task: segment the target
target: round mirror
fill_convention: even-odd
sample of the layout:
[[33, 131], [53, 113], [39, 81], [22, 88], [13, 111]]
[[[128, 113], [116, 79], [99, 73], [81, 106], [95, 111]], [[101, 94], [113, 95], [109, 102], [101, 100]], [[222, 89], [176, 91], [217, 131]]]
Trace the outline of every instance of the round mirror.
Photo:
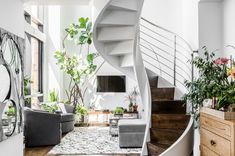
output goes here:
[[7, 34], [3, 39], [2, 44], [2, 48], [1, 48], [2, 50], [4, 59], [8, 65], [12, 65], [14, 61], [15, 51], [14, 44], [12, 40], [8, 39]]
[[3, 109], [1, 117], [3, 118], [1, 119], [2, 125], [3, 137], [9, 137], [13, 135], [15, 131], [16, 127], [17, 117], [17, 110], [15, 102], [12, 100], [8, 100], [4, 102], [5, 106]]
[[21, 59], [22, 59], [20, 55], [19, 49], [17, 45], [13, 39], [8, 35], [7, 34], [3, 37], [1, 49], [2, 51], [4, 61], [7, 65], [8, 67], [11, 72], [12, 76], [16, 82], [17, 86], [17, 90], [21, 96], [22, 93], [21, 90], [21, 82], [23, 81], [22, 72], [22, 67], [21, 63], [22, 63]]
[[0, 74], [1, 72], [0, 81], [0, 102], [1, 102], [5, 101], [6, 97], [7, 99], [10, 91], [10, 75], [6, 67], [7, 66], [1, 65], [0, 66]]

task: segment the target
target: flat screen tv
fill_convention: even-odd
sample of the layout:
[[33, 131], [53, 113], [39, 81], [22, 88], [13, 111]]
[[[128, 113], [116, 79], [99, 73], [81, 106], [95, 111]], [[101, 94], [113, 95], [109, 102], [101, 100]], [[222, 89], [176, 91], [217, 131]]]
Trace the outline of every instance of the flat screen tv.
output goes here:
[[97, 76], [97, 92], [126, 92], [126, 77], [124, 76]]

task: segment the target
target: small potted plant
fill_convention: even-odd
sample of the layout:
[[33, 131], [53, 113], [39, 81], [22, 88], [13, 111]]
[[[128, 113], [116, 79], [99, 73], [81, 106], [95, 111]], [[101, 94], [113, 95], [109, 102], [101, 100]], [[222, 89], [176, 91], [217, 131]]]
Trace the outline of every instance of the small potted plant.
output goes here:
[[131, 93], [125, 96], [125, 101], [128, 101], [129, 103], [128, 107], [129, 109], [128, 108], [129, 112], [133, 112], [133, 97]]
[[117, 117], [123, 117], [124, 110], [123, 107], [116, 107], [116, 109], [114, 111], [114, 116]]
[[128, 107], [129, 105], [129, 112], [137, 112], [138, 106], [136, 103], [136, 99], [139, 94], [138, 90], [137, 92], [137, 87], [134, 87], [133, 91], [126, 95], [125, 97], [125, 101], [128, 101], [129, 103]]
[[87, 108], [79, 104], [76, 106], [76, 111], [75, 112], [79, 117], [79, 121], [80, 123], [84, 123], [85, 121], [85, 114], [86, 116], [88, 112]]

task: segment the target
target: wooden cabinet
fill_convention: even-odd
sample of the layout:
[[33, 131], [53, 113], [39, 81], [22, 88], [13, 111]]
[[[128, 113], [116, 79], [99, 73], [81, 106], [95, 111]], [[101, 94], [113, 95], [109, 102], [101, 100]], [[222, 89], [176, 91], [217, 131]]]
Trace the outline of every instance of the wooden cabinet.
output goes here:
[[205, 113], [201, 113], [200, 116], [200, 135], [201, 145], [200, 143], [201, 156], [235, 156], [235, 120], [224, 120]]

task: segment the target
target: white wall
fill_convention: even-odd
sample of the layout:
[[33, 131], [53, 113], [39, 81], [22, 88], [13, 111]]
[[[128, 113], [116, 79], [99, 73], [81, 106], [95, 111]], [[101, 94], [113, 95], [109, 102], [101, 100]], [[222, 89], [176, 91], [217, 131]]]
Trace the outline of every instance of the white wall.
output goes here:
[[[223, 26], [222, 22], [223, 24], [222, 10], [223, 10], [222, 6], [222, 2], [219, 0], [213, 0], [215, 1], [207, 0], [201, 0], [199, 4], [199, 44], [200, 48], [206, 45], [209, 51], [214, 51], [217, 49], [222, 49], [223, 45], [223, 34], [222, 32]], [[221, 52], [217, 52], [215, 53], [219, 56]]]
[[[224, 0], [223, 5], [223, 39], [223, 44], [224, 46], [231, 45], [235, 46], [235, 12], [235, 1], [233, 0]], [[223, 55], [229, 57], [231, 54], [235, 59], [235, 49], [229, 48], [224, 48]]]
[[[23, 38], [24, 38], [24, 25], [23, 6], [22, 2], [19, 0], [0, 0], [0, 27], [6, 30]], [[0, 143], [0, 155], [13, 156], [23, 156], [23, 135], [21, 134], [19, 134], [5, 141], [1, 142]]]
[[61, 20], [60, 15], [60, 6], [47, 6], [49, 7], [45, 7], [45, 19], [44, 24], [45, 22], [45, 28], [46, 40], [44, 54], [44, 81], [44, 96], [46, 100], [49, 90], [53, 90], [54, 89], [58, 90], [60, 97], [63, 97], [63, 74], [59, 68], [56, 64], [56, 61], [54, 57], [54, 52], [58, 50], [61, 50], [61, 39], [60, 24]]
[[188, 41], [193, 48], [194, 49], [198, 49], [198, 22], [197, 24], [198, 16], [198, 0], [163, 0], [148, 0], [143, 3], [145, 4], [144, 5], [142, 15], [145, 18], [156, 24], [161, 26], [176, 33], [182, 37], [187, 41]]

